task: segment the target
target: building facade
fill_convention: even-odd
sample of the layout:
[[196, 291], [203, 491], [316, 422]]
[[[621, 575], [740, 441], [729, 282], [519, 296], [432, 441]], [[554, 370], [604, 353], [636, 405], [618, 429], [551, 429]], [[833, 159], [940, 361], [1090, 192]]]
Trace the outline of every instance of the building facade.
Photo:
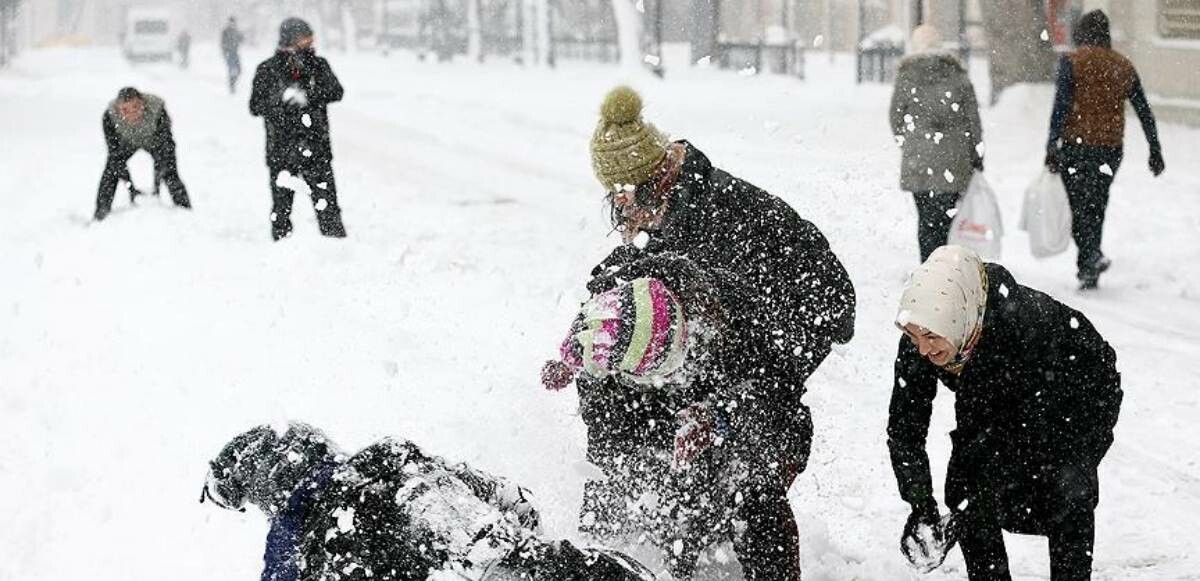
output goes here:
[[1109, 15], [1113, 26], [1114, 47], [1130, 58], [1137, 67], [1157, 116], [1165, 120], [1200, 125], [1200, 0], [1109, 0], [1085, 2], [1088, 8], [1103, 8]]

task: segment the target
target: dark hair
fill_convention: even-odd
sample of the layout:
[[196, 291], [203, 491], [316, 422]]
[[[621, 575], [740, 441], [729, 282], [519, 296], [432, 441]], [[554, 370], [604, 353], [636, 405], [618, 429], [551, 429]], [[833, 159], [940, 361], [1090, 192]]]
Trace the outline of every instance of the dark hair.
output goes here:
[[1108, 18], [1102, 10], [1094, 10], [1083, 15], [1076, 25], [1073, 35], [1073, 40], [1076, 46], [1096, 46], [1106, 48], [1111, 48], [1111, 43], [1110, 23]]
[[120, 89], [117, 95], [117, 100], [120, 102], [127, 102], [133, 100], [143, 100], [143, 95], [135, 87], [125, 87]]

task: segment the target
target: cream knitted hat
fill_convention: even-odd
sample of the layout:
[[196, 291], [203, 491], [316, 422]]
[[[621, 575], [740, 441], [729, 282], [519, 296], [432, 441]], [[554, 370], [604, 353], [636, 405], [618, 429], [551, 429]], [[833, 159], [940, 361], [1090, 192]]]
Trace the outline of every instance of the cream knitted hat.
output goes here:
[[932, 253], [926, 262], [913, 271], [901, 298], [896, 323], [901, 328], [910, 323], [924, 328], [946, 339], [960, 350], [967, 344], [978, 325], [982, 324], [987, 298], [982, 260], [976, 253], [965, 247], [951, 245], [940, 247]]

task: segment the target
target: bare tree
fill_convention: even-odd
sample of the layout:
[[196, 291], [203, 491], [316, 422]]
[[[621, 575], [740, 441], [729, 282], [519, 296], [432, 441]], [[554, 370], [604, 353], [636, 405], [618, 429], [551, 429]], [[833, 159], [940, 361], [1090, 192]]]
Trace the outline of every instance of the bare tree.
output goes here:
[[12, 24], [16, 20], [17, 10], [20, 0], [0, 0], [0, 68], [4, 68], [10, 63], [16, 52], [16, 46], [15, 31]]
[[643, 56], [641, 47], [642, 29], [642, 15], [638, 10], [635, 4], [636, 0], [613, 0], [613, 13], [617, 28], [618, 45], [620, 54], [621, 66], [629, 70], [640, 69], [643, 65]]
[[992, 83], [991, 102], [995, 103], [1004, 89], [1019, 83], [1033, 83], [1052, 82], [1054, 74], [1055, 57], [1045, 13], [1042, 3], [1035, 0], [981, 0], [982, 14], [991, 54], [990, 63], [990, 74]]

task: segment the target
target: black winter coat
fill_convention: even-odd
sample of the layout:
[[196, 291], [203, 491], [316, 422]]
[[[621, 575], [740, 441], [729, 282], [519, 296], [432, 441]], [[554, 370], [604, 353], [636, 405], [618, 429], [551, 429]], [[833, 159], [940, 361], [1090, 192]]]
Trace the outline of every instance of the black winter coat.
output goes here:
[[508, 556], [522, 542], [533, 538], [539, 516], [526, 499], [524, 490], [502, 479], [459, 465], [448, 465], [440, 458], [426, 455], [411, 442], [390, 439], [374, 444], [346, 460], [312, 464], [281, 512], [272, 520], [262, 581], [390, 580], [395, 581], [424, 581], [429, 574], [442, 569], [466, 569]]
[[[327, 104], [342, 100], [344, 91], [326, 60], [309, 51], [293, 53], [281, 50], [260, 64], [255, 74], [249, 108], [252, 115], [263, 117], [266, 133], [266, 156], [268, 167], [278, 169], [299, 168], [328, 162], [332, 159]], [[290, 88], [300, 89], [306, 96], [307, 104], [301, 105], [284, 102], [284, 93]]]
[[675, 275], [653, 266], [654, 258], [683, 257], [709, 276], [718, 288], [730, 329], [720, 364], [724, 377], [708, 391], [718, 398], [717, 404], [736, 420], [740, 410], [756, 407], [778, 412], [778, 425], [788, 424], [801, 405], [805, 381], [828, 355], [834, 342], [847, 343], [853, 335], [855, 292], [849, 276], [820, 231], [780, 199], [711, 165], [708, 157], [685, 141], [686, 153], [666, 221], [640, 252], [629, 246], [621, 247], [593, 271], [595, 278], [589, 287], [594, 293], [636, 276], [658, 276], [669, 280]]
[[888, 433], [892, 464], [903, 499], [918, 510], [936, 507], [925, 444], [933, 402], [939, 381], [954, 393], [957, 428], [951, 433], [952, 450], [946, 485], [946, 503], [953, 511], [964, 502], [979, 504], [984, 497], [999, 511], [1002, 525], [1016, 533], [1043, 534], [1069, 502], [1093, 508], [1098, 500], [1096, 468], [1111, 444], [1122, 396], [1115, 352], [1081, 313], [1034, 289], [1018, 285], [1008, 271], [997, 264], [987, 264], [988, 300], [980, 342], [959, 376], [943, 370], [922, 357], [909, 339], [902, 337], [896, 361]]

